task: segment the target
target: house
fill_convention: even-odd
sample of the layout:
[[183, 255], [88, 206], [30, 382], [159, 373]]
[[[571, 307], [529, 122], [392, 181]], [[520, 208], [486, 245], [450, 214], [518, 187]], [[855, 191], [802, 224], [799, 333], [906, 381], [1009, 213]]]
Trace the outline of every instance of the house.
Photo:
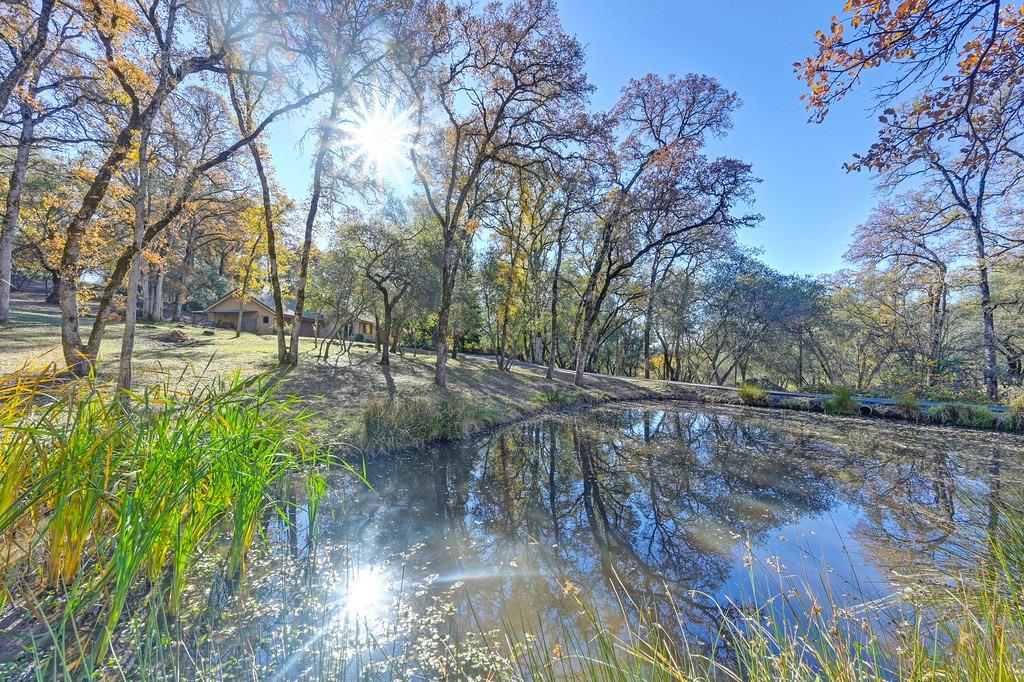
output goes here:
[[[275, 310], [273, 300], [263, 296], [246, 296], [242, 312], [241, 330], [262, 335], [276, 334], [275, 323]], [[235, 329], [238, 321], [240, 298], [236, 289], [214, 303], [203, 311], [210, 322], [217, 326]], [[304, 337], [323, 336], [330, 332], [326, 318], [318, 313], [304, 310], [300, 324], [299, 335]], [[345, 330], [352, 332], [345, 337], [361, 336], [368, 338], [374, 334], [374, 321], [372, 317], [360, 315], [356, 323]], [[294, 316], [294, 302], [286, 302], [284, 308], [284, 319], [286, 324], [292, 324]]]

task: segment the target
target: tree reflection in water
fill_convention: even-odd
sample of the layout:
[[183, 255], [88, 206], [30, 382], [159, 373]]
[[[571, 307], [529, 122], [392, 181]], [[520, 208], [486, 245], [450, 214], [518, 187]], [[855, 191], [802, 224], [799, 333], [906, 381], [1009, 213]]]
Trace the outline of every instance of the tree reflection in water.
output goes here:
[[[317, 541], [311, 544], [301, 510], [290, 524], [274, 521], [247, 617], [238, 613], [233, 638], [277, 642], [265, 651], [268, 668], [282, 657], [304, 670], [305, 660], [339, 654], [354, 622], [376, 631], [375, 638], [421, 636], [456, 625], [471, 630], [517, 625], [536, 630], [583, 618], [566, 591], [580, 590], [609, 627], [620, 627], [622, 588], [647, 608], [696, 637], [713, 634], [722, 615], [716, 604], [745, 598], [750, 583], [744, 555], [779, 556], [790, 573], [834, 571], [830, 579], [857, 579], [859, 591], [893, 592], [894, 586], [948, 575], [966, 545], [982, 541], [985, 530], [998, 524], [1002, 501], [1021, 497], [1021, 438], [810, 415], [664, 405], [616, 407], [518, 424], [471, 443], [368, 462], [371, 490], [340, 477], [322, 504]], [[355, 601], [361, 574], [392, 582], [384, 595], [401, 605], [389, 611], [375, 604], [375, 625], [339, 605]], [[452, 608], [437, 616], [437, 596], [454, 594]], [[423, 613], [435, 613], [416, 626], [402, 620]]]

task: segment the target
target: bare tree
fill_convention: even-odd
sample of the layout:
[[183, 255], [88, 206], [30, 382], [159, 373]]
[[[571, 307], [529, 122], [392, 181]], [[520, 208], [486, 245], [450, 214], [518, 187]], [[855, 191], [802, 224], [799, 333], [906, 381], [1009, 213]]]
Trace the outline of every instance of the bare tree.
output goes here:
[[684, 239], [732, 231], [757, 219], [751, 216], [737, 217], [730, 213], [736, 204], [747, 200], [752, 180], [749, 165], [730, 159], [709, 160], [699, 153], [707, 136], [723, 134], [730, 124], [730, 116], [739, 98], [719, 85], [713, 78], [693, 75], [666, 79], [650, 74], [627, 85], [618, 103], [598, 127], [608, 132], [592, 152], [604, 164], [601, 193], [603, 200], [596, 206], [583, 293], [578, 316], [575, 383], [582, 386], [591, 349], [592, 335], [603, 305], [616, 280], [628, 275], [636, 264], [651, 252]]
[[428, 67], [410, 76], [419, 114], [417, 136], [411, 148], [412, 161], [429, 208], [440, 229], [443, 247], [441, 266], [441, 296], [435, 342], [436, 353], [435, 384], [445, 386], [453, 298], [461, 256], [476, 228], [475, 210], [480, 204], [479, 184], [483, 174], [506, 157], [521, 158], [544, 152], [574, 134], [569, 121], [590, 89], [583, 71], [584, 51], [578, 42], [564, 32], [558, 21], [556, 5], [550, 0], [522, 0], [505, 5], [493, 4], [476, 13], [465, 7], [436, 6], [429, 24], [436, 30]]
[[[994, 401], [998, 396], [997, 335], [995, 325], [995, 305], [990, 282], [991, 260], [1007, 250], [1019, 247], [1022, 243], [1001, 230], [995, 215], [1000, 205], [1008, 200], [1024, 179], [1024, 97], [1019, 96], [1024, 84], [1019, 80], [1007, 83], [990, 83], [984, 80], [986, 96], [970, 106], [970, 118], [948, 117], [948, 93], [922, 95], [914, 105], [890, 111], [881, 117], [883, 125], [879, 140], [863, 164], [883, 170], [890, 187], [910, 181], [925, 182], [946, 204], [939, 209], [944, 215], [956, 215], [960, 219], [944, 222], [949, 228], [961, 230], [972, 245], [982, 317], [983, 350], [985, 359], [984, 381], [988, 397]], [[908, 138], [903, 131], [912, 127], [922, 131]]]
[[381, 366], [390, 366], [390, 351], [393, 333], [393, 311], [414, 284], [417, 270], [416, 265], [420, 232], [407, 232], [401, 227], [390, 225], [381, 219], [357, 223], [351, 227], [349, 233], [351, 241], [358, 245], [354, 252], [364, 275], [381, 296], [383, 319], [380, 331]]
[[[928, 309], [927, 343], [924, 349], [925, 363], [925, 383], [930, 387], [936, 384], [937, 370], [942, 363], [948, 327], [950, 288], [949, 275], [950, 263], [959, 258], [964, 248], [956, 240], [951, 227], [961, 219], [960, 212], [950, 212], [941, 200], [919, 191], [885, 202], [874, 210], [868, 220], [856, 229], [853, 244], [847, 253], [847, 258], [872, 268], [882, 265], [889, 267], [909, 290], [916, 286], [914, 282], [922, 281]], [[915, 321], [908, 321], [909, 332], [914, 332]]]

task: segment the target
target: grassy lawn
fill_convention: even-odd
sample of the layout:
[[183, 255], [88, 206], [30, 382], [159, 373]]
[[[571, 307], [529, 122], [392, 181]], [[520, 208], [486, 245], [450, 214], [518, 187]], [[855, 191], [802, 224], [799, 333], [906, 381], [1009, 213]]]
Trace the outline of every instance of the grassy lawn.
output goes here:
[[[318, 416], [314, 423], [326, 438], [345, 440], [353, 435], [368, 400], [384, 397], [420, 398], [433, 396], [434, 355], [423, 351], [392, 355], [390, 368], [381, 367], [372, 345], [356, 344], [350, 354], [336, 354], [327, 362], [315, 360], [312, 339], [301, 339], [300, 364], [284, 376], [278, 392], [296, 397]], [[276, 338], [245, 333], [236, 339], [233, 330], [209, 330], [191, 326], [179, 327], [189, 340], [182, 343], [164, 342], [159, 338], [180, 326], [171, 323], [157, 325], [141, 324], [137, 330], [133, 368], [136, 388], [168, 382], [180, 388], [238, 371], [245, 376], [276, 369]], [[462, 355], [449, 361], [448, 386], [464, 395], [474, 411], [476, 428], [486, 428], [541, 411], [549, 404], [543, 396], [553, 388], [539, 369], [518, 366], [507, 372], [498, 370], [491, 358]], [[0, 330], [0, 375], [27, 366], [62, 365], [58, 312], [51, 306], [22, 303], [12, 312], [12, 326]], [[575, 389], [570, 371], [558, 371], [554, 385], [570, 404], [616, 399], [668, 397], [668, 383], [592, 375], [585, 390]], [[114, 379], [123, 325], [109, 324], [101, 346], [98, 374], [101, 378]]]

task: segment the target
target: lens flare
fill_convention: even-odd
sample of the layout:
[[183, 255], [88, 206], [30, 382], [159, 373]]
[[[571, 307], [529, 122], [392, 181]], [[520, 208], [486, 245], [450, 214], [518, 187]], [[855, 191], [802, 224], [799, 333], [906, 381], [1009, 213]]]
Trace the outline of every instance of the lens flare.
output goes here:
[[345, 137], [353, 155], [354, 160], [362, 162], [364, 173], [373, 174], [379, 182], [384, 179], [400, 179], [409, 166], [409, 154], [414, 128], [410, 123], [408, 112], [394, 110], [391, 106], [378, 103], [372, 106], [359, 108], [354, 119], [344, 129]]

